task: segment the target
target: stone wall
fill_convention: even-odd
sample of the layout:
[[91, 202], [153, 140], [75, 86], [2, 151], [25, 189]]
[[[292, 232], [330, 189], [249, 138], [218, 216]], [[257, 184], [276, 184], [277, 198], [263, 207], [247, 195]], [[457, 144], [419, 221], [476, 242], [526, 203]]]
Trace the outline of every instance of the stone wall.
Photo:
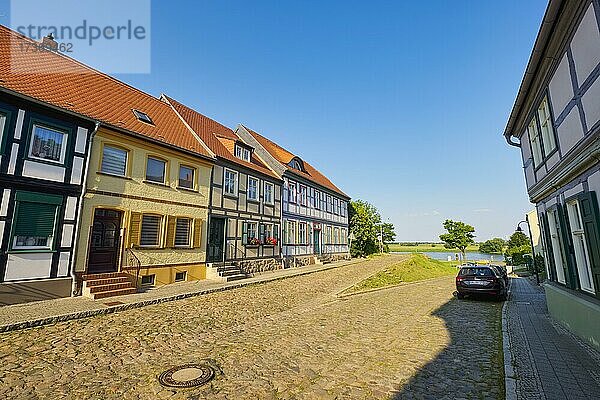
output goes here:
[[336, 253], [334, 254], [324, 254], [319, 257], [319, 261], [326, 263], [335, 262], [343, 260], [350, 260], [351, 258], [350, 254], [348, 253]]
[[265, 259], [245, 260], [236, 262], [236, 266], [240, 268], [244, 273], [252, 275], [253, 274], [262, 272], [278, 270], [283, 268], [282, 260], [278, 258], [263, 258]]

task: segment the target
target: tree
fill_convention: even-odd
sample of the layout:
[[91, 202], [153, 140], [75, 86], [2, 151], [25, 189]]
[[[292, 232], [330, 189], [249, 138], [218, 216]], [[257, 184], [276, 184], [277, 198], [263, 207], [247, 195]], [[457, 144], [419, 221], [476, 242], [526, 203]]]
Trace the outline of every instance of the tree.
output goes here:
[[376, 208], [372, 205], [365, 201], [359, 200], [350, 202], [349, 213], [349, 226], [350, 232], [355, 236], [350, 249], [352, 257], [363, 257], [374, 253], [378, 251], [377, 235], [379, 234], [379, 225], [381, 218]]
[[527, 259], [525, 257], [526, 254], [531, 254], [531, 243], [528, 237], [522, 232], [516, 232], [511, 235], [507, 244], [507, 248], [504, 254], [506, 261], [512, 265], [518, 265], [527, 264], [531, 258]]
[[461, 253], [463, 261], [467, 258], [465, 252], [466, 250], [467, 246], [474, 243], [475, 231], [474, 227], [460, 221], [446, 220], [443, 224], [444, 229], [446, 229], [448, 233], [440, 235], [439, 237], [444, 243], [446, 248], [451, 249], [458, 249]]
[[493, 238], [482, 243], [479, 247], [479, 251], [483, 253], [494, 254], [492, 253], [497, 253], [501, 254], [506, 246], [506, 241], [500, 238]]
[[383, 223], [382, 225], [382, 229], [383, 235], [382, 239], [384, 246], [384, 250], [385, 252], [389, 252], [389, 248], [388, 243], [390, 243], [394, 242], [396, 235], [393, 224], [388, 222], [389, 223]]

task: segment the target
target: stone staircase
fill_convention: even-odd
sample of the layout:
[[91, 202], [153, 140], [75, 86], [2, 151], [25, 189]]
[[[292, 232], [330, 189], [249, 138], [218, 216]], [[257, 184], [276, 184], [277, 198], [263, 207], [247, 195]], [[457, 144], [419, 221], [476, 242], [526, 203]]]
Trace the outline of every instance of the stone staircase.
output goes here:
[[104, 273], [83, 275], [82, 295], [94, 299], [99, 299], [136, 293], [137, 291], [136, 285], [128, 274], [120, 272], [115, 272], [113, 273]]
[[216, 280], [224, 282], [228, 282], [247, 278], [250, 276], [244, 272], [238, 267], [234, 265], [227, 265], [217, 266], [213, 265], [207, 267], [207, 271], [206, 275], [207, 279]]

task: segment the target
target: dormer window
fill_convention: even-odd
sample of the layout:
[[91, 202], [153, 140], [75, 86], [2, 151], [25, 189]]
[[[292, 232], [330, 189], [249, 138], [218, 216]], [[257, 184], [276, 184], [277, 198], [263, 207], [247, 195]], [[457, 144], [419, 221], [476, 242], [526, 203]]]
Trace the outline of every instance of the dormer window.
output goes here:
[[297, 158], [293, 158], [288, 164], [291, 168], [304, 172], [303, 164], [301, 160]]
[[239, 145], [235, 145], [235, 156], [240, 159], [250, 162], [250, 154], [251, 156], [250, 150]]
[[135, 109], [132, 110], [132, 111], [138, 120], [145, 123], [149, 124], [153, 124], [153, 122], [149, 115], [139, 110]]

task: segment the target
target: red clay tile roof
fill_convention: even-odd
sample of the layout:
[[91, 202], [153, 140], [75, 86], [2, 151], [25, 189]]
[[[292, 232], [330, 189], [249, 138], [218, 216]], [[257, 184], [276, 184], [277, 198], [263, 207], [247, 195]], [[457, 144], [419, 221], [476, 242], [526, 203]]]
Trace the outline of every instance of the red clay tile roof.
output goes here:
[[249, 163], [234, 156], [234, 145], [235, 141], [241, 141], [239, 137], [229, 128], [207, 117], [163, 94], [163, 97], [181, 117], [216, 156], [245, 167], [262, 173], [266, 175], [280, 179], [278, 176], [253, 154]]
[[[24, 47], [36, 42], [0, 24], [0, 87], [90, 118], [111, 126], [129, 131], [203, 156], [212, 158], [211, 154], [201, 145], [169, 105], [159, 99], [106, 75], [62, 54], [49, 51], [33, 51]], [[137, 109], [149, 115], [154, 125], [141, 122], [134, 116], [132, 109]]]
[[[315, 168], [303, 159], [285, 149], [277, 144], [254, 131], [244, 126], [244, 127], [269, 153], [286, 168], [288, 172], [295, 174], [306, 179], [329, 189], [347, 198], [350, 196], [347, 195], [336, 186], [326, 177]], [[298, 158], [302, 161], [305, 171], [300, 171], [289, 166], [289, 162], [294, 158]]]

